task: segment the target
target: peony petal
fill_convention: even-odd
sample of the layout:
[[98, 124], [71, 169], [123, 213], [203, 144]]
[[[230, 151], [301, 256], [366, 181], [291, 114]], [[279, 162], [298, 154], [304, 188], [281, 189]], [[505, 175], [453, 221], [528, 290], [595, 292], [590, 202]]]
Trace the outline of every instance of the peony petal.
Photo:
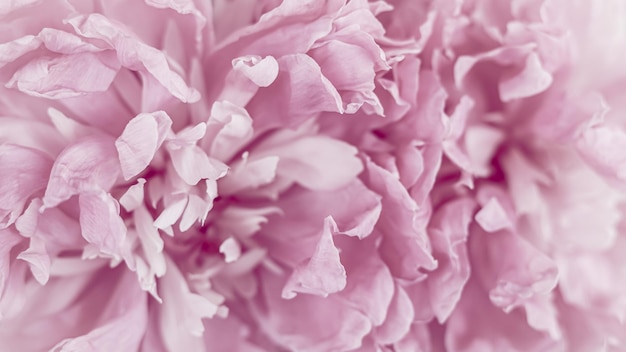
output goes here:
[[[264, 269], [260, 276], [263, 292], [256, 300], [254, 312], [258, 315], [257, 320], [265, 322], [259, 327], [273, 340], [282, 345], [285, 349], [310, 352], [335, 351], [349, 351], [359, 347], [363, 338], [371, 329], [371, 321], [361, 313], [336, 300], [334, 295], [324, 298], [311, 295], [300, 295], [290, 300], [281, 299], [280, 293], [285, 282], [283, 278], [271, 274]], [[267, 310], [259, 310], [264, 306]], [[328, 319], [331, 315], [335, 319]]]
[[280, 158], [276, 156], [270, 156], [253, 160], [244, 159], [240, 162], [231, 164], [232, 169], [227, 176], [220, 180], [219, 187], [220, 194], [226, 195], [233, 194], [250, 189], [256, 189], [271, 182], [275, 179]]
[[472, 199], [461, 199], [450, 201], [439, 208], [429, 225], [429, 232], [433, 245], [433, 250], [439, 265], [435, 271], [428, 276], [428, 286], [432, 307], [438, 321], [443, 324], [453, 311], [459, 300], [463, 289], [470, 276], [470, 264], [466, 244], [469, 228], [476, 205]]
[[602, 175], [608, 178], [614, 182], [621, 183], [626, 179], [626, 159], [621, 151], [626, 147], [626, 133], [618, 129], [602, 126], [590, 128], [586, 130], [578, 141], [576, 147], [584, 159]]
[[106, 91], [113, 81], [120, 67], [116, 59], [108, 53], [79, 53], [50, 59], [44, 58], [33, 60], [16, 72], [6, 86], [12, 88], [16, 88], [25, 93], [33, 96], [54, 99], [61, 99], [80, 96], [90, 93]]
[[42, 190], [46, 184], [46, 179], [50, 172], [51, 166], [51, 160], [44, 154], [34, 149], [7, 144], [2, 144], [0, 147], [0, 163], [2, 166], [0, 169], [0, 228], [4, 228], [12, 224], [21, 213], [29, 197]]
[[186, 281], [176, 264], [167, 258], [167, 272], [160, 281], [160, 293], [164, 303], [161, 308], [160, 325], [160, 332], [166, 347], [170, 350], [181, 349], [192, 352], [196, 351], [200, 352], [205, 350], [201, 337], [204, 330], [202, 319], [213, 317], [217, 312], [218, 307], [204, 297], [190, 292]]
[[144, 70], [157, 80], [173, 96], [186, 103], [196, 102], [201, 98], [196, 90], [188, 87], [180, 76], [171, 70], [167, 62], [165, 55], [156, 49], [141, 42], [130, 35], [122, 28], [100, 14], [93, 14], [86, 16], [82, 15], [71, 18], [67, 21], [80, 36], [102, 40], [107, 48], [116, 50], [117, 57], [121, 65], [133, 70]]
[[324, 226], [318, 243], [312, 256], [308, 261], [297, 266], [287, 281], [282, 292], [282, 297], [288, 299], [292, 299], [299, 293], [306, 293], [326, 297], [330, 294], [338, 292], [344, 289], [346, 285], [346, 272], [340, 260], [339, 253], [333, 242], [333, 235], [338, 231], [337, 226], [332, 217], [327, 217], [324, 222]]
[[376, 342], [381, 345], [390, 345], [398, 342], [410, 332], [414, 317], [414, 313], [411, 301], [408, 296], [407, 292], [403, 288], [396, 284], [393, 297], [389, 307], [386, 318], [382, 325], [376, 327], [374, 334]]
[[[281, 56], [278, 61], [280, 72], [275, 82], [268, 88], [259, 92], [252, 100], [247, 107], [251, 115], [255, 117], [255, 126], [262, 128], [281, 127], [299, 123], [311, 116], [325, 111], [336, 112], [343, 112], [341, 97], [330, 81], [323, 75], [319, 66], [310, 56], [303, 54]], [[267, 106], [281, 107], [267, 110]]]
[[358, 151], [356, 148], [341, 141], [322, 136], [311, 136], [299, 138], [290, 136], [291, 133], [284, 132], [267, 139], [263, 144], [257, 146], [254, 156], [258, 159], [262, 156], [279, 156], [277, 174], [298, 183], [307, 188], [315, 190], [331, 190], [340, 188], [350, 183], [363, 169], [362, 163], [356, 155]]
[[496, 232], [505, 229], [513, 229], [513, 225], [506, 212], [497, 199], [493, 197], [485, 204], [475, 216], [477, 222], [486, 232]]
[[119, 205], [115, 199], [109, 194], [103, 191], [97, 193], [85, 194], [80, 195], [79, 199], [80, 211], [80, 224], [83, 237], [91, 244], [95, 245], [100, 253], [117, 258], [126, 257], [123, 248], [127, 233], [127, 228], [119, 214]]
[[172, 122], [168, 115], [162, 111], [149, 114], [141, 114], [132, 119], [127, 125], [122, 134], [115, 142], [115, 144], [119, 157], [123, 176], [127, 180], [137, 175], [149, 165], [158, 149], [164, 141], [170, 130]]
[[518, 74], [508, 79], [500, 81], [499, 88], [500, 97], [503, 102], [508, 102], [517, 99], [529, 97], [544, 92], [552, 83], [553, 79], [552, 75], [543, 68], [538, 55], [535, 53], [531, 53], [527, 56], [525, 65], [522, 71]]
[[142, 178], [137, 179], [137, 183], [129, 187], [127, 191], [120, 197], [119, 202], [126, 211], [132, 211], [139, 207], [144, 201], [144, 185], [146, 182], [146, 180]]
[[368, 160], [367, 165], [367, 175], [370, 187], [379, 194], [384, 194], [383, 201], [383, 209], [379, 223], [379, 230], [383, 236], [381, 247], [381, 256], [395, 276], [408, 279], [416, 279], [424, 276], [420, 269], [434, 270], [437, 266], [437, 261], [432, 257], [430, 241], [426, 235], [426, 220], [423, 218], [428, 216], [430, 211], [428, 207], [419, 208], [396, 177]]
[[267, 56], [263, 58], [252, 56], [242, 57], [233, 60], [233, 70], [239, 72], [249, 79], [255, 84], [260, 87], [267, 87], [272, 84], [278, 75], [279, 69], [279, 65], [275, 58], [271, 56]]
[[239, 244], [232, 236], [223, 241], [219, 248], [219, 252], [223, 254], [225, 258], [225, 263], [230, 263], [237, 260], [241, 255], [241, 248]]
[[54, 163], [50, 176], [50, 180], [43, 199], [43, 204], [45, 208], [53, 207], [75, 195], [84, 193], [110, 189], [115, 182], [120, 172], [119, 162], [112, 138], [104, 137], [89, 137], [71, 145], [62, 152]]
[[30, 240], [30, 244], [28, 249], [20, 253], [16, 258], [28, 262], [32, 273], [34, 277], [41, 285], [45, 285], [48, 281], [50, 276], [50, 258], [46, 250], [44, 240], [38, 236], [33, 236]]
[[216, 180], [226, 175], [228, 168], [225, 164], [216, 159], [210, 157], [201, 149], [194, 145], [193, 146], [180, 148], [181, 149], [168, 148], [175, 169], [179, 176], [189, 185], [195, 185], [203, 179]]
[[92, 351], [95, 347], [111, 351], [138, 351], [147, 323], [147, 307], [146, 296], [137, 286], [133, 273], [126, 272], [109, 301], [104, 314], [114, 316], [105, 323], [84, 335], [63, 340], [51, 349], [52, 352], [79, 351]]

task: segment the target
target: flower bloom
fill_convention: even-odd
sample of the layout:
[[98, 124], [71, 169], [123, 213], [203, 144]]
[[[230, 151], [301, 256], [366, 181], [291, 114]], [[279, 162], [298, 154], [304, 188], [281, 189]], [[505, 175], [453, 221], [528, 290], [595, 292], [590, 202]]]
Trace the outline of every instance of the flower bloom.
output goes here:
[[622, 0], [587, 1], [547, 0], [88, 0], [22, 0], [0, 2], [0, 351], [253, 351], [462, 351], [626, 351], [626, 153], [626, 106], [621, 98], [626, 88], [626, 2]]

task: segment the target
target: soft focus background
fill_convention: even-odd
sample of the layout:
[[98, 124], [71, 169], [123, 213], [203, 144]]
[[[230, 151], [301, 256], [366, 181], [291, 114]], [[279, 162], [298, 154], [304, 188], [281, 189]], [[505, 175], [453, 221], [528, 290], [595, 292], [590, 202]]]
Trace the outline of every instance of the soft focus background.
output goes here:
[[626, 21], [626, 0], [0, 0], [0, 351], [166, 351], [255, 352], [259, 351], [470, 352], [626, 351]]

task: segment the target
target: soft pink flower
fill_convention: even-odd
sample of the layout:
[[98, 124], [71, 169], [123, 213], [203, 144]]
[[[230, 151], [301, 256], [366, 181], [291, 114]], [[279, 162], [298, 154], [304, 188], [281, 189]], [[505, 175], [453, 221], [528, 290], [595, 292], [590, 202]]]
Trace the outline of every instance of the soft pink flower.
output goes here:
[[259, 0], [21, 0], [0, 3], [0, 274], [0, 351], [399, 351], [626, 351], [626, 234], [624, 181], [626, 177], [626, 106], [623, 101], [626, 3], [622, 1], [508, 0]]

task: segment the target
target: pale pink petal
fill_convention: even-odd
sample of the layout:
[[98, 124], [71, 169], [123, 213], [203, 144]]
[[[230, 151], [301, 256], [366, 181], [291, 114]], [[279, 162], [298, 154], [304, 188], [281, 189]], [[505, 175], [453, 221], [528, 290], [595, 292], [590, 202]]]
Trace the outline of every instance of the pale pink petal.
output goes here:
[[225, 259], [226, 264], [237, 260], [241, 255], [241, 247], [237, 241], [237, 240], [232, 237], [230, 237], [223, 241], [220, 245], [219, 252], [223, 254]]
[[171, 226], [177, 222], [182, 215], [184, 211], [188, 201], [187, 197], [183, 195], [178, 197], [170, 204], [163, 210], [154, 222], [154, 227], [161, 229], [165, 229]]
[[218, 101], [212, 104], [209, 119], [207, 123], [207, 131], [202, 142], [203, 147], [208, 150], [211, 156], [225, 162], [232, 158], [246, 144], [251, 141], [253, 136], [252, 119], [245, 109], [228, 101]]
[[139, 289], [132, 273], [127, 272], [120, 281], [103, 314], [113, 316], [101, 325], [82, 336], [67, 339], [60, 342], [50, 350], [55, 352], [76, 351], [88, 351], [96, 348], [100, 349], [121, 351], [125, 350], [132, 351], [138, 350], [147, 324], [147, 303], [145, 294]]
[[499, 86], [499, 91], [502, 101], [506, 102], [535, 95], [544, 92], [552, 83], [553, 79], [552, 75], [543, 68], [537, 53], [531, 53], [527, 56], [525, 65], [522, 71], [508, 79], [500, 81]]
[[356, 155], [358, 151], [356, 148], [341, 141], [321, 136], [308, 136], [300, 138], [287, 133], [276, 135], [268, 139], [261, 145], [257, 146], [257, 150], [254, 154], [257, 158], [261, 156], [279, 156], [277, 174], [300, 184], [305, 187], [316, 190], [331, 190], [340, 188], [350, 183], [363, 169], [362, 163]]
[[489, 200], [480, 210], [475, 216], [477, 222], [486, 232], [496, 232], [505, 229], [512, 229], [513, 225], [505, 210], [496, 198], [490, 198]]
[[170, 130], [172, 122], [168, 115], [162, 111], [149, 114], [141, 114], [131, 120], [127, 125], [122, 134], [115, 142], [115, 144], [119, 157], [123, 176], [127, 180], [135, 176], [145, 169], [153, 159], [156, 152], [164, 141]]
[[470, 276], [470, 264], [466, 244], [468, 238], [469, 228], [476, 205], [472, 199], [458, 199], [445, 204], [435, 214], [429, 227], [429, 234], [433, 244], [433, 250], [439, 266], [427, 279], [431, 304], [438, 321], [443, 324], [453, 311], [459, 301], [464, 287]]
[[[556, 263], [549, 257], [520, 236], [510, 232], [501, 231], [493, 234], [478, 232], [480, 242], [475, 242], [471, 250], [473, 255], [482, 259], [475, 263], [475, 270], [479, 271], [489, 290], [489, 298], [494, 305], [508, 312], [519, 306], [523, 306], [525, 302], [531, 299], [536, 295], [544, 295], [554, 289], [558, 280], [558, 271]], [[479, 243], [484, 243], [483, 247], [479, 248]]]
[[6, 15], [11, 13], [12, 12], [35, 3], [40, 2], [40, 0], [9, 0], [11, 1], [3, 2], [0, 6], [0, 15]]
[[0, 292], [4, 292], [5, 286], [9, 277], [11, 262], [10, 251], [11, 253], [12, 248], [23, 240], [23, 238], [11, 228], [7, 229], [0, 229]]
[[115, 57], [108, 53], [82, 53], [52, 58], [44, 58], [33, 60], [16, 72], [6, 86], [16, 88], [25, 93], [33, 96], [54, 99], [60, 99], [80, 96], [89, 93], [106, 91], [115, 77], [120, 67]]
[[266, 87], [273, 83], [278, 75], [279, 67], [278, 63], [274, 57], [268, 56], [263, 58], [252, 56], [243, 57], [233, 60], [233, 70], [241, 73], [242, 74], [259, 87]]
[[387, 171], [369, 161], [367, 165], [368, 183], [374, 191], [387, 196], [383, 198], [383, 209], [379, 223], [379, 230], [383, 236], [381, 247], [381, 256], [395, 276], [410, 279], [414, 279], [425, 276], [420, 272], [420, 268], [431, 270], [436, 268], [437, 264], [431, 253], [431, 245], [426, 233], [426, 218], [431, 210], [427, 207], [419, 208], [401, 184], [399, 180]]
[[294, 298], [299, 293], [306, 293], [326, 297], [330, 294], [343, 290], [346, 285], [346, 271], [341, 263], [339, 253], [333, 242], [333, 237], [337, 230], [337, 226], [332, 217], [327, 217], [324, 222], [324, 227], [312, 257], [305, 262], [297, 266], [289, 278], [282, 292], [282, 297], [288, 299]]
[[167, 264], [168, 269], [166, 273], [159, 281], [159, 292], [164, 302], [161, 307], [160, 326], [160, 332], [166, 347], [170, 350], [182, 349], [186, 351], [204, 351], [204, 343], [201, 337], [204, 330], [202, 319], [213, 317], [217, 312], [218, 307], [204, 297], [191, 292], [183, 275], [174, 263], [168, 259]]
[[602, 126], [591, 128], [585, 131], [576, 146], [579, 152], [587, 162], [601, 174], [615, 182], [622, 183], [626, 178], [626, 159], [622, 151], [626, 146], [626, 133], [618, 129]]
[[142, 178], [137, 179], [137, 183], [129, 187], [127, 191], [120, 197], [119, 202], [122, 207], [127, 211], [132, 211], [139, 207], [144, 201], [144, 185], [146, 182], [146, 180]]
[[97, 193], [81, 194], [79, 198], [80, 209], [80, 224], [83, 237], [90, 243], [96, 246], [100, 253], [117, 258], [124, 257], [123, 246], [127, 233], [127, 228], [119, 214], [120, 211], [118, 202], [107, 193], [103, 191]]
[[[354, 350], [359, 347], [364, 336], [371, 331], [371, 322], [366, 316], [340, 302], [332, 295], [326, 298], [309, 295], [300, 295], [290, 300], [285, 300], [280, 297], [280, 293], [284, 284], [284, 279], [263, 270], [260, 277], [263, 283], [263, 294], [258, 296], [255, 310], [259, 320], [264, 322], [259, 326], [272, 340], [290, 350], [313, 352]], [[266, 310], [260, 310], [261, 307], [267, 307]]]
[[109, 189], [113, 186], [120, 172], [119, 162], [112, 138], [102, 136], [84, 139], [67, 147], [59, 156], [54, 163], [50, 176], [50, 180], [43, 199], [44, 207], [49, 208], [69, 199], [73, 195]]
[[29, 197], [42, 190], [46, 185], [46, 179], [50, 173], [51, 165], [51, 160], [44, 154], [34, 149], [7, 144], [0, 145], [0, 163], [2, 166], [0, 169], [0, 227], [6, 227], [13, 223], [21, 213]]
[[153, 220], [146, 208], [142, 206], [136, 209], [133, 215], [135, 226], [147, 263], [150, 267], [152, 273], [158, 277], [160, 277], [164, 275], [166, 271], [166, 261], [163, 253], [164, 243], [156, 227], [153, 223]]
[[[341, 97], [331, 82], [323, 75], [319, 66], [310, 56], [304, 54], [284, 55], [278, 59], [280, 70], [276, 81], [267, 89], [261, 91], [255, 96], [247, 107], [251, 115], [255, 117], [255, 126], [262, 128], [277, 127], [301, 122], [314, 114], [326, 111], [337, 112], [343, 112]], [[281, 107], [276, 109], [266, 109], [267, 106]]]
[[345, 304], [362, 313], [370, 320], [373, 326], [380, 326], [386, 319], [394, 293], [394, 279], [391, 272], [373, 246], [376, 240], [371, 236], [364, 240], [344, 237], [342, 243], [337, 239], [341, 251], [342, 261], [347, 273], [347, 283], [345, 289], [335, 295], [345, 303]]
[[244, 154], [244, 160], [230, 164], [232, 168], [227, 176], [220, 180], [219, 185], [220, 194], [226, 195], [233, 194], [250, 189], [258, 188], [271, 182], [275, 179], [278, 165], [280, 158], [276, 156], [272, 156], [264, 157], [259, 159], [251, 160]]
[[414, 312], [411, 301], [408, 296], [407, 292], [400, 286], [396, 284], [393, 297], [388, 310], [387, 315], [383, 324], [377, 327], [374, 332], [375, 339], [378, 344], [385, 345], [390, 345], [398, 342], [409, 333], [414, 319]]
[[86, 38], [92, 38], [102, 40], [107, 48], [116, 50], [117, 58], [122, 66], [135, 70], [144, 70], [153, 77], [175, 97], [184, 102], [194, 102], [200, 99], [199, 93], [195, 90], [188, 87], [180, 76], [171, 70], [164, 55], [158, 50], [143, 43], [130, 35], [123, 29], [100, 14], [92, 14], [88, 16], [78, 16], [68, 20], [78, 34]]
[[32, 273], [34, 277], [41, 285], [45, 285], [47, 283], [50, 276], [50, 258], [46, 250], [44, 240], [38, 236], [33, 236], [30, 240], [30, 244], [28, 249], [20, 253], [16, 258], [28, 262]]
[[216, 159], [209, 157], [202, 149], [195, 145], [176, 149], [168, 146], [168, 149], [171, 156], [174, 167], [179, 176], [189, 185], [195, 185], [203, 179], [216, 180], [227, 174], [228, 166]]

